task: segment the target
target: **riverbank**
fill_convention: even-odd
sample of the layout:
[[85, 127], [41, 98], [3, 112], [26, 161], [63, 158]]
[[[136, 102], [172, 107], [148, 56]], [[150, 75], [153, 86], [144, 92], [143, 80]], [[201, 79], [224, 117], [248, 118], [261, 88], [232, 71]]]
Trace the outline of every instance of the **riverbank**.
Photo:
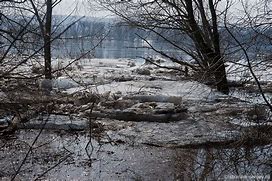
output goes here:
[[[171, 69], [160, 68], [154, 65], [128, 59], [106, 60], [92, 59], [90, 60], [83, 60], [65, 71], [59, 72], [57, 79], [53, 81], [53, 91], [47, 96], [39, 86], [41, 80], [29, 81], [32, 92], [27, 89], [20, 90], [7, 86], [1, 94], [2, 134], [1, 138], [2, 150], [1, 175], [8, 178], [14, 174], [17, 167], [12, 170], [12, 162], [20, 166], [25, 155], [30, 148], [33, 152], [28, 157], [23, 169], [19, 173], [18, 178], [35, 178], [39, 177], [50, 179], [74, 179], [87, 180], [91, 178], [122, 180], [144, 179], [149, 180], [162, 178], [199, 178], [203, 176], [207, 178], [222, 178], [232, 173], [232, 168], [228, 169], [221, 173], [214, 168], [204, 173], [211, 165], [206, 160], [221, 162], [221, 160], [212, 156], [222, 151], [231, 155], [225, 156], [219, 167], [227, 166], [232, 154], [239, 154], [244, 159], [243, 151], [250, 150], [254, 159], [255, 152], [263, 156], [261, 170], [264, 175], [268, 174], [269, 160], [271, 153], [271, 114], [263, 104], [254, 104], [249, 100], [223, 95], [212, 88], [188, 78], [175, 68]], [[161, 61], [160, 66], [176, 66]], [[32, 144], [40, 131], [42, 132], [34, 146]], [[245, 174], [249, 171], [240, 168], [241, 174]], [[55, 65], [65, 67], [65, 63], [63, 62]], [[182, 160], [188, 157], [188, 161], [183, 164]], [[262, 149], [266, 150], [266, 154], [260, 153]], [[252, 170], [255, 167], [250, 165], [248, 169]], [[180, 158], [176, 164], [176, 156]], [[49, 169], [55, 165], [59, 165], [53, 169]], [[47, 169], [49, 174], [43, 175]], [[179, 174], [179, 168], [184, 170]], [[187, 169], [189, 165], [193, 166]]]

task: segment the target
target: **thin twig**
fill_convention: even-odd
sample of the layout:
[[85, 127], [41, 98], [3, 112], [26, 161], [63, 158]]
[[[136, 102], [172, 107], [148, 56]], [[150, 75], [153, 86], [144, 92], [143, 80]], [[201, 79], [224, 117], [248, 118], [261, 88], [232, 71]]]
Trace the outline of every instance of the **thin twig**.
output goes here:
[[40, 179], [49, 172], [55, 168], [69, 158], [73, 153], [70, 153], [67, 155], [56, 164], [55, 165], [51, 167], [43, 173], [40, 175], [35, 179], [33, 180], [36, 181]]
[[[90, 163], [91, 166], [92, 162], [91, 156], [94, 150], [94, 148], [92, 142], [92, 124], [91, 120], [92, 122], [91, 115], [95, 105], [95, 100], [92, 104], [89, 117], [89, 140], [85, 147], [85, 150], [89, 159]], [[88, 147], [91, 146], [91, 151], [89, 154]]]
[[271, 103], [270, 103], [265, 95], [259, 80], [258, 79], [253, 70], [250, 60], [249, 56], [245, 48], [244, 47], [231, 31], [229, 29], [226, 23], [226, 18], [224, 22], [225, 26], [225, 27], [227, 31], [234, 40], [240, 47], [245, 56], [248, 66], [248, 68], [256, 83], [258, 87], [260, 93], [266, 104], [269, 108], [272, 113], [272, 107]]
[[34, 146], [38, 140], [41, 134], [45, 127], [45, 126], [47, 123], [49, 119], [50, 114], [49, 114], [43, 125], [43, 126], [40, 130], [38, 134], [32, 143], [28, 151], [19, 167], [16, 171], [11, 180], [12, 181], [14, 181], [17, 175], [18, 175], [26, 161], [28, 157], [32, 151], [32, 150]]

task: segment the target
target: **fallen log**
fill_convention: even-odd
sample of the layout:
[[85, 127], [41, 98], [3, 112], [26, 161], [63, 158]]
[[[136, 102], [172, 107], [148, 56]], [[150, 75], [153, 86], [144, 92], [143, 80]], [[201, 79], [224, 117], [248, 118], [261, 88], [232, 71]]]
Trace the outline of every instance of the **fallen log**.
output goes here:
[[118, 111], [105, 112], [101, 112], [95, 111], [91, 114], [91, 117], [102, 118], [106, 118], [120, 120], [126, 121], [145, 122], [171, 122], [183, 120], [187, 118], [187, 113], [184, 111], [185, 112], [171, 113], [158, 114], [154, 113], [140, 113], [124, 111], [120, 111], [116, 110]]
[[176, 96], [157, 95], [134, 95], [130, 96], [124, 96], [123, 99], [126, 99], [137, 100], [141, 102], [160, 102], [173, 103], [175, 105], [181, 105], [182, 103], [182, 97]]

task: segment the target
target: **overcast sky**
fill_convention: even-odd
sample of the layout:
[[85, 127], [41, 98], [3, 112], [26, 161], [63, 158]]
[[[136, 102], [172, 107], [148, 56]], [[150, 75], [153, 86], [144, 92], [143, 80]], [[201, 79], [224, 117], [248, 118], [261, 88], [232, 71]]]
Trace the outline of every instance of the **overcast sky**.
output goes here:
[[[54, 14], [58, 14], [65, 15], [70, 14], [72, 11], [74, 15], [86, 16], [103, 17], [109, 16], [110, 14], [109, 12], [94, 10], [97, 8], [91, 8], [90, 4], [87, 1], [89, 0], [62, 0], [62, 1], [59, 5], [55, 7], [54, 12]], [[240, 8], [241, 10], [241, 4], [237, 3], [233, 6], [232, 10], [237, 13]], [[247, 0], [245, 1], [250, 3], [258, 1], [260, 0]], [[226, 1], [224, 0], [220, 2], [224, 3]], [[235, 0], [237, 1], [239, 0]], [[91, 2], [93, 2], [92, 0]]]
[[110, 13], [105, 11], [99, 10], [95, 7], [90, 5], [87, 0], [62, 0], [62, 2], [54, 8], [54, 14], [62, 15], [66, 15], [71, 13], [72, 11], [73, 13], [73, 15], [85, 16], [102, 17], [102, 18], [110, 15]]

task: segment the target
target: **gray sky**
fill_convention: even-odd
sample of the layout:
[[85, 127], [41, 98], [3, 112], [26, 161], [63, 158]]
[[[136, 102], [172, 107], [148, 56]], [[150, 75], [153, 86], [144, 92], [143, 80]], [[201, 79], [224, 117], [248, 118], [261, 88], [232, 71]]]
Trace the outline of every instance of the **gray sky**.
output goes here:
[[71, 13], [72, 11], [73, 13], [73, 15], [85, 16], [102, 17], [109, 16], [110, 14], [109, 12], [98, 10], [94, 7], [91, 8], [90, 4], [86, 1], [88, 0], [62, 0], [62, 2], [54, 8], [54, 14], [62, 15], [66, 15]]
[[[54, 14], [57, 14], [66, 15], [72, 12], [73, 12], [74, 15], [86, 16], [103, 17], [109, 16], [110, 14], [109, 12], [103, 11], [93, 10], [96, 8], [91, 8], [90, 4], [87, 1], [89, 0], [62, 0], [62, 1], [59, 5], [55, 7], [54, 12]], [[242, 6], [241, 7], [241, 3], [236, 3], [240, 0], [235, 0], [233, 1], [237, 1], [233, 6], [232, 10], [234, 13], [238, 13]], [[260, 0], [243, 0], [248, 3], [252, 3]], [[222, 3], [226, 2], [224, 0], [220, 2]]]

